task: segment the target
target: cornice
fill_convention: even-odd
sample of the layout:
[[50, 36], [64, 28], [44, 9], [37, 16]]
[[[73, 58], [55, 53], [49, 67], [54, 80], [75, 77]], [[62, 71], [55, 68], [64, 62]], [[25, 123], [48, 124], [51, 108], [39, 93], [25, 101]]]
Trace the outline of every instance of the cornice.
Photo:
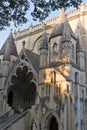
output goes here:
[[[29, 28], [22, 31], [18, 32], [14, 35], [15, 37], [14, 38], [16, 41], [19, 40], [26, 38], [29, 36], [32, 36], [42, 32], [42, 23], [39, 23], [39, 24], [32, 26], [31, 29]], [[75, 8], [71, 10], [66, 12], [68, 19], [68, 21], [71, 21], [77, 19], [81, 16], [86, 16], [87, 14], [87, 5], [84, 5], [84, 8], [82, 12], [81, 11], [80, 9], [81, 7], [79, 9], [75, 9]], [[56, 16], [56, 17], [51, 18], [45, 21], [47, 26], [46, 28], [48, 29], [46, 30], [51, 29], [57, 24], [58, 17], [60, 16]]]

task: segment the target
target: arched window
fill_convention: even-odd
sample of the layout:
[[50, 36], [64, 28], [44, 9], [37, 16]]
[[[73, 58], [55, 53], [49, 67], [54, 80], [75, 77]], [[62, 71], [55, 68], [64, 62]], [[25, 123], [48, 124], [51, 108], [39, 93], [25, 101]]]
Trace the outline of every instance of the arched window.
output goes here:
[[53, 48], [53, 55], [58, 55], [58, 44], [56, 43], [54, 43]]
[[7, 102], [9, 105], [10, 106], [14, 105], [13, 104], [13, 92], [11, 90], [8, 95], [8, 99]]
[[74, 45], [72, 45], [72, 57], [74, 60]]
[[56, 119], [57, 118], [53, 117], [52, 118], [49, 125], [49, 130], [59, 130], [58, 124]]

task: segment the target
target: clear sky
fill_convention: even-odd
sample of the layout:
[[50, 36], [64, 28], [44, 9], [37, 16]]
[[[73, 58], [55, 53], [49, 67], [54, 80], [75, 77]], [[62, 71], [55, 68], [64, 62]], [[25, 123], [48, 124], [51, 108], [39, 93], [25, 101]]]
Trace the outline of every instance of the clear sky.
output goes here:
[[[9, 34], [11, 29], [12, 29], [13, 33], [15, 29], [13, 24], [9, 27], [5, 29], [7, 30], [4, 30], [0, 31], [0, 48], [1, 48]], [[22, 25], [22, 27], [18, 27], [22, 30], [28, 28], [32, 21], [32, 24], [36, 24], [38, 22], [33, 21], [31, 16], [28, 14], [29, 20], [26, 24]], [[49, 17], [57, 16], [57, 10], [56, 12], [52, 12], [52, 15], [51, 13]], [[87, 0], [83, 0], [85, 1], [86, 4], [87, 2]]]

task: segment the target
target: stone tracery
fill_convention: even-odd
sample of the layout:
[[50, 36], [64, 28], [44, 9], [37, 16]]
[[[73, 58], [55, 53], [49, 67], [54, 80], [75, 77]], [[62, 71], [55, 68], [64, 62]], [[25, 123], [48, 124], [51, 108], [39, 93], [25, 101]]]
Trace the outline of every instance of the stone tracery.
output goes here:
[[9, 106], [10, 106], [15, 109], [21, 109], [26, 110], [24, 109], [32, 108], [30, 107], [34, 104], [36, 95], [36, 86], [34, 74], [33, 74], [32, 70], [28, 70], [28, 68], [25, 64], [24, 66], [21, 66], [17, 67], [15, 74], [12, 75], [11, 80], [11, 84], [10, 89], [8, 93], [8, 102]]

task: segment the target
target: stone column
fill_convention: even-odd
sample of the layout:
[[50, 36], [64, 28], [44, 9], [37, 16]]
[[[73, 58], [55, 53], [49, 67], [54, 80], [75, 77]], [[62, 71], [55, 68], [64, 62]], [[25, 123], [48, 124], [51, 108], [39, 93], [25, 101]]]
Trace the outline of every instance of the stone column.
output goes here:
[[77, 100], [78, 104], [78, 112], [77, 110], [78, 114], [77, 112], [78, 116], [78, 130], [81, 130], [81, 126], [80, 117], [80, 87], [78, 83], [76, 86], [78, 89], [77, 88], [78, 94], [77, 93], [78, 98], [78, 102]]
[[72, 101], [72, 98], [70, 92], [69, 92], [65, 94], [65, 101], [64, 114], [64, 130], [76, 130], [75, 125], [75, 115], [74, 117], [75, 113], [74, 108]]

